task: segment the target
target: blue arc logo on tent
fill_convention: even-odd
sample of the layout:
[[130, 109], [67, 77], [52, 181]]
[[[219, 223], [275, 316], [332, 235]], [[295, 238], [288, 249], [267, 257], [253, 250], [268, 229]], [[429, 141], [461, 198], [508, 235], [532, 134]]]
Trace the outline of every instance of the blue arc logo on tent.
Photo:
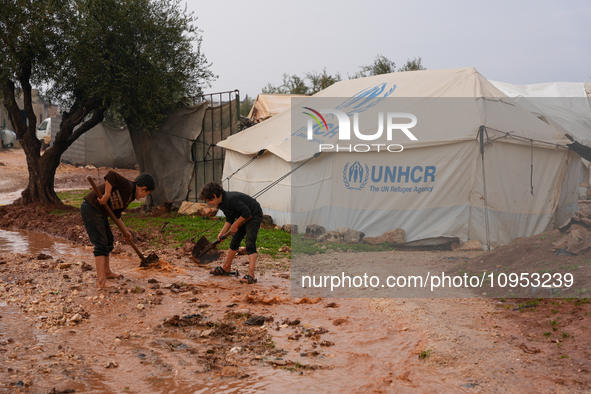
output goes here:
[[346, 187], [351, 190], [362, 190], [366, 185], [368, 181], [369, 177], [369, 168], [366, 164], [362, 164], [357, 161], [355, 161], [351, 166], [349, 161], [345, 166], [343, 172], [343, 180]]

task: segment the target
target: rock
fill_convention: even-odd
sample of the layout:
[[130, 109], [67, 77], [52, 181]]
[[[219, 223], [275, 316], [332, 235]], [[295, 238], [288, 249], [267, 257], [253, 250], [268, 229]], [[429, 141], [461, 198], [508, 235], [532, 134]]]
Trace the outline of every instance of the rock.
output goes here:
[[52, 259], [52, 256], [41, 253], [37, 256], [37, 260], [45, 260]]
[[179, 209], [178, 213], [181, 214], [192, 215], [196, 215], [204, 217], [215, 217], [218, 211], [218, 209], [207, 204], [203, 203], [197, 203], [186, 201], [184, 201]]
[[350, 231], [350, 228], [348, 227], [337, 227], [337, 232], [339, 232], [339, 234], [343, 235], [347, 232]]
[[108, 363], [103, 366], [106, 368], [117, 368], [118, 366], [118, 364], [116, 362], [110, 361]]
[[287, 246], [283, 245], [285, 246], [283, 246], [277, 250], [280, 252], [290, 252], [292, 251], [291, 247]]
[[325, 228], [319, 225], [313, 224], [306, 226], [306, 235], [312, 235], [316, 237], [318, 237], [326, 233], [326, 232]]
[[367, 237], [363, 238], [364, 242], [371, 245], [377, 245], [385, 243], [392, 245], [397, 245], [406, 243], [405, 234], [405, 230], [398, 228], [397, 229], [386, 231], [382, 236], [378, 237]]
[[69, 269], [72, 265], [72, 263], [60, 263], [58, 266], [59, 269]]
[[336, 243], [340, 242], [340, 233], [336, 231], [329, 231], [317, 239], [321, 239], [325, 242], [330, 243]]
[[349, 230], [343, 233], [342, 232], [342, 236], [343, 242], [348, 243], [359, 243], [364, 239], [365, 235], [364, 233], [359, 231], [353, 230]]
[[269, 215], [263, 215], [262, 224], [268, 225], [270, 226], [274, 224], [273, 221], [272, 217]]
[[80, 322], [82, 320], [82, 316], [81, 315], [77, 313], [68, 320], [71, 322], [77, 323]]
[[470, 240], [466, 242], [460, 245], [460, 247], [456, 250], [463, 251], [482, 251], [483, 249], [482, 244], [477, 240]]
[[143, 304], [139, 304], [135, 307], [139, 310], [143, 310], [145, 307], [145, 305]]
[[265, 324], [266, 318], [263, 316], [255, 316], [250, 318], [244, 322], [245, 325], [260, 326], [264, 325]]
[[298, 227], [297, 225], [287, 224], [281, 227], [283, 231], [286, 231], [293, 234], [297, 234], [298, 232]]
[[200, 334], [199, 336], [202, 337], [207, 337], [211, 335], [214, 331], [213, 329], [206, 329], [208, 330], [203, 330]]

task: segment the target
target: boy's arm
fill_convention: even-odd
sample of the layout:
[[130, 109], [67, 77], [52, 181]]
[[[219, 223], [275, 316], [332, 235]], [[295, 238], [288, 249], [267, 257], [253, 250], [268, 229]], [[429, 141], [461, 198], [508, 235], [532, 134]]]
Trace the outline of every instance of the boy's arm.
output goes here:
[[126, 227], [123, 222], [120, 218], [116, 218], [119, 223], [119, 227], [122, 232], [122, 235], [124, 239], [128, 242], [130, 241], [131, 237], [131, 235], [129, 231]]
[[110, 182], [106, 180], [105, 183], [105, 191], [102, 197], [103, 198], [97, 198], [97, 201], [102, 205], [106, 205], [111, 195], [112, 191], [112, 186]]
[[235, 234], [238, 230], [241, 225], [248, 219], [241, 216], [236, 220], [235, 220], [233, 224], [231, 226], [231, 234]]
[[221, 237], [231, 228], [232, 224], [226, 221], [223, 228], [222, 229], [218, 235], [218, 240], [221, 240]]

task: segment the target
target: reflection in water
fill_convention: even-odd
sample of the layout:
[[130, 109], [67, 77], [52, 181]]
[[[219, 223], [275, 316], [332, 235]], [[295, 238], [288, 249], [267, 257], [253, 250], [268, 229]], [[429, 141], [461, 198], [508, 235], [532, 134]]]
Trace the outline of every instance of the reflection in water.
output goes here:
[[22, 189], [17, 191], [8, 193], [0, 193], [0, 206], [4, 205], [8, 205], [11, 204], [19, 198], [20, 198], [23, 190]]
[[62, 241], [58, 238], [50, 236], [44, 233], [40, 233], [28, 231], [10, 231], [0, 229], [0, 253], [34, 253], [32, 254], [42, 253], [52, 255], [67, 255], [84, 256], [88, 255], [92, 258], [92, 252], [90, 249], [87, 251], [79, 247], [73, 245], [67, 241]]

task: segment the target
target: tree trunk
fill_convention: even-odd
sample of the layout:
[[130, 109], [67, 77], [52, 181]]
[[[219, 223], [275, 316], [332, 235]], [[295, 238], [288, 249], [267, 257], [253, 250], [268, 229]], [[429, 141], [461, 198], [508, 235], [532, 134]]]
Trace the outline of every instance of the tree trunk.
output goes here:
[[[63, 205], [54, 190], [54, 181], [56, 170], [59, 165], [61, 156], [75, 140], [103, 120], [105, 108], [101, 106], [100, 100], [92, 99], [79, 100], [74, 104], [71, 112], [63, 114], [59, 131], [52, 142], [52, 146], [41, 155], [41, 143], [36, 136], [36, 117], [32, 108], [31, 91], [32, 87], [29, 82], [30, 74], [26, 68], [20, 78], [23, 97], [26, 120], [22, 117], [20, 109], [16, 103], [14, 82], [9, 79], [0, 80], [4, 95], [4, 105], [11, 118], [16, 133], [26, 156], [29, 178], [27, 187], [16, 202], [22, 204]], [[90, 119], [85, 120], [90, 112], [94, 112]]]
[[54, 189], [54, 180], [56, 171], [60, 161], [61, 152], [58, 155], [58, 147], [54, 146], [46, 150], [43, 155], [40, 155], [40, 148], [29, 146], [24, 140], [22, 145], [27, 158], [27, 164], [29, 176], [29, 181], [26, 189], [22, 192], [21, 197], [17, 202], [24, 204], [61, 205], [62, 203], [58, 197]]

